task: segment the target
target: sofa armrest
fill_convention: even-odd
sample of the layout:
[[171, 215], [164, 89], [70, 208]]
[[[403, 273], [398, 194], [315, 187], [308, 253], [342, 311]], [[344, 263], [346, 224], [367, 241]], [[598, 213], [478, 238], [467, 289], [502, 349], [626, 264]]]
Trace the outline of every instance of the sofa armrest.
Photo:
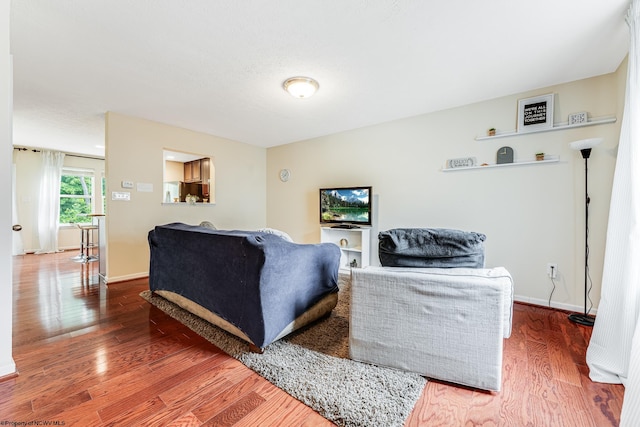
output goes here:
[[370, 267], [352, 270], [352, 292], [350, 338], [350, 356], [356, 360], [413, 371], [429, 377], [489, 390], [499, 390], [501, 385], [503, 339], [511, 334], [513, 286], [511, 276], [504, 268], [484, 269], [470, 269], [464, 268], [440, 269]]

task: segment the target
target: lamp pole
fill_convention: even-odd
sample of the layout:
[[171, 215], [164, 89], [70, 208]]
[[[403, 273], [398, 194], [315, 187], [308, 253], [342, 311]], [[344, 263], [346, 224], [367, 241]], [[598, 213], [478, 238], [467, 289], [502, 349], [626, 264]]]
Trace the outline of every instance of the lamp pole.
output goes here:
[[584, 148], [580, 150], [585, 162], [585, 250], [584, 273], [584, 313], [580, 314], [576, 313], [569, 315], [569, 320], [585, 326], [594, 326], [594, 318], [588, 315], [587, 303], [588, 293], [588, 261], [589, 255], [588, 236], [589, 232], [588, 221], [588, 213], [590, 201], [590, 198], [588, 194], [588, 161], [591, 152], [591, 148]]

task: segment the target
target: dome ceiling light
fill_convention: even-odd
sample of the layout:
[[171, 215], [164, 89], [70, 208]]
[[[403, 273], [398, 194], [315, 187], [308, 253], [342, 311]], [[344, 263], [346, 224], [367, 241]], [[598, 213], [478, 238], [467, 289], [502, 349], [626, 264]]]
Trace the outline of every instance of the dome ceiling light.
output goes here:
[[283, 87], [288, 93], [297, 98], [306, 98], [310, 97], [318, 90], [319, 86], [318, 82], [311, 78], [307, 77], [293, 77], [288, 79], [283, 83]]

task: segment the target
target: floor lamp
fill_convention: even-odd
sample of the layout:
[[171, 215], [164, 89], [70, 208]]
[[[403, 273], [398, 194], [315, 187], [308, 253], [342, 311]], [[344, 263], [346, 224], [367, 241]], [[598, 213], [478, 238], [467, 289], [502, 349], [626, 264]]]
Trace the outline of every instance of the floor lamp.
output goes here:
[[588, 194], [588, 161], [592, 148], [602, 142], [602, 138], [590, 138], [570, 143], [570, 148], [580, 151], [585, 163], [585, 247], [584, 270], [584, 313], [576, 313], [569, 315], [569, 320], [582, 325], [589, 326], [594, 326], [594, 317], [588, 315], [589, 310], [587, 307], [587, 302], [589, 290], [588, 286], [589, 272], [589, 266], [588, 264], [589, 256], [588, 233], [589, 235], [588, 216], [590, 198]]

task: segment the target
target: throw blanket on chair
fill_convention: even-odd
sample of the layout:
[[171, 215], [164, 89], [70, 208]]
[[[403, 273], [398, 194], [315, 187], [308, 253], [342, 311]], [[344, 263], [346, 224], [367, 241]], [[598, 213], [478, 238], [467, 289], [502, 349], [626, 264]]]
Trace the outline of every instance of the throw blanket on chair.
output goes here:
[[417, 267], [446, 268], [461, 267], [484, 268], [484, 243], [486, 236], [481, 233], [449, 229], [413, 228], [399, 228], [385, 231], [379, 233], [379, 257], [382, 266], [397, 267]]

